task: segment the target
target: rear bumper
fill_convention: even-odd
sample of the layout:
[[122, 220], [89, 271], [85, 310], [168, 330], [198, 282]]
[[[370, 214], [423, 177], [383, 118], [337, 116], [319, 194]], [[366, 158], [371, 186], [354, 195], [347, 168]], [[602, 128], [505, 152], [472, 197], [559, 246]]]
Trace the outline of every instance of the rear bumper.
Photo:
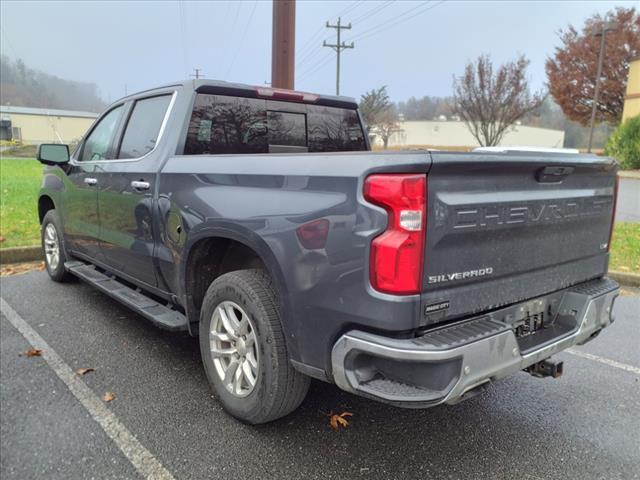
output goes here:
[[[422, 408], [444, 403], [457, 403], [473, 390], [492, 381], [528, 367], [574, 345], [585, 343], [613, 321], [611, 314], [614, 301], [619, 292], [619, 285], [608, 277], [584, 283], [556, 293], [440, 328], [430, 330], [420, 337], [406, 339], [396, 339], [355, 330], [344, 334], [335, 344], [332, 351], [333, 376], [337, 385], [346, 391], [405, 407]], [[539, 305], [549, 308], [554, 305], [554, 317], [545, 330], [522, 339], [516, 336], [514, 322], [518, 316]]]

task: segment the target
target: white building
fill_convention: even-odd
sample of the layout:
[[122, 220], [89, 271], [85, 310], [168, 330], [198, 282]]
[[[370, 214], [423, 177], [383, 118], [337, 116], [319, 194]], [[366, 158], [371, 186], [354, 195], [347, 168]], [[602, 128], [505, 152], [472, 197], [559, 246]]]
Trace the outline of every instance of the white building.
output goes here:
[[[403, 121], [399, 122], [400, 131], [392, 135], [389, 140], [389, 146], [428, 146], [436, 148], [455, 147], [476, 147], [480, 145], [473, 136], [463, 121], [456, 121], [436, 120], [438, 121]], [[499, 145], [504, 146], [522, 146], [562, 148], [564, 144], [564, 131], [519, 125], [514, 125], [508, 128]], [[382, 145], [382, 141], [376, 137], [373, 142], [377, 145]]]

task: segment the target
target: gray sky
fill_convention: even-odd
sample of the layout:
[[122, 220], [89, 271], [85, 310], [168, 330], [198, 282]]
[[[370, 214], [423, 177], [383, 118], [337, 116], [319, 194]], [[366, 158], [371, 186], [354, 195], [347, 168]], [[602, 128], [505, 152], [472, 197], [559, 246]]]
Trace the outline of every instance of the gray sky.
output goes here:
[[[323, 28], [327, 20], [334, 23], [340, 13], [344, 23], [352, 22], [352, 31], [343, 33], [345, 42], [355, 41], [355, 49], [344, 52], [341, 88], [342, 94], [357, 97], [365, 91], [386, 84], [393, 100], [426, 95], [443, 96], [451, 94], [452, 75], [462, 73], [465, 62], [483, 53], [490, 53], [496, 61], [503, 62], [523, 52], [531, 61], [529, 76], [535, 89], [544, 87], [544, 61], [558, 43], [557, 30], [571, 23], [580, 27], [585, 18], [596, 12], [603, 13], [618, 6], [640, 6], [639, 1], [528, 1], [456, 1], [452, 0], [402, 1], [297, 1], [296, 89], [323, 93], [335, 93], [335, 52], [321, 46], [323, 39], [335, 44], [335, 30]], [[207, 77], [259, 85], [270, 79], [271, 37], [271, 1], [204, 1], [179, 3], [175, 1], [109, 2], [16, 2], [3, 0], [1, 4], [2, 54], [23, 59], [27, 65], [64, 78], [97, 83], [104, 99], [113, 101], [124, 94], [125, 83], [130, 93], [185, 77], [195, 67], [201, 68]]]

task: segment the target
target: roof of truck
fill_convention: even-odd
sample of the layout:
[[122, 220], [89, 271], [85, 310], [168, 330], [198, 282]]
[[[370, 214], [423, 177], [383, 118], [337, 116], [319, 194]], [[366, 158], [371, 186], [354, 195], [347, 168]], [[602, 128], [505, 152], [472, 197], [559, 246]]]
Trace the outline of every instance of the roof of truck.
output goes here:
[[189, 79], [175, 82], [137, 92], [117, 100], [121, 101], [130, 97], [134, 97], [144, 93], [180, 86], [187, 88], [190, 87], [197, 92], [208, 93], [246, 94], [246, 96], [253, 96], [261, 98], [273, 97], [275, 99], [290, 101], [296, 101], [306, 103], [319, 103], [319, 104], [340, 106], [353, 108], [357, 107], [357, 103], [355, 99], [351, 97], [319, 94], [279, 88], [273, 88], [267, 85], [258, 86], [212, 79]]

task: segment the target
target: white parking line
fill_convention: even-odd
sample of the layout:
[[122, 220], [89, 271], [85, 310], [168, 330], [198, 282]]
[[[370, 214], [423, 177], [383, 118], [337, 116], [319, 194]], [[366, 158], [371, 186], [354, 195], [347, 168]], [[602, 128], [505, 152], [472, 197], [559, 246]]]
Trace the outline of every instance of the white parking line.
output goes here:
[[42, 356], [54, 372], [67, 386], [71, 392], [112, 440], [141, 475], [147, 479], [160, 480], [174, 480], [172, 474], [151, 454], [104, 404], [96, 394], [80, 379], [64, 361], [27, 322], [18, 315], [4, 299], [0, 297], [0, 311], [34, 348], [42, 350]]
[[640, 375], [640, 368], [603, 357], [596, 355], [584, 352], [579, 351], [569, 348], [566, 352], [579, 357], [595, 361], [609, 366], [623, 370]]

